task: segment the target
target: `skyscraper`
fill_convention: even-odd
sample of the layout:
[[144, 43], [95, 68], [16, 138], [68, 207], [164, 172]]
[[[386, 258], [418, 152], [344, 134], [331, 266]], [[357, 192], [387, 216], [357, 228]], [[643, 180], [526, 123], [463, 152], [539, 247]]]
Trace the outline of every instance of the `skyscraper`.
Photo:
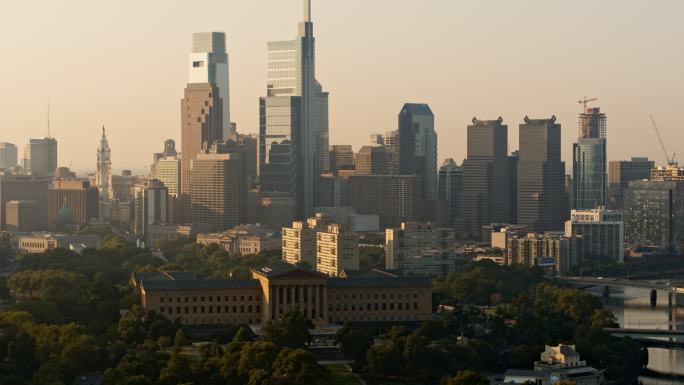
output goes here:
[[561, 160], [561, 125], [556, 122], [556, 116], [549, 119], [532, 119], [525, 117], [525, 123], [519, 126], [519, 155], [517, 179], [517, 196], [518, 224], [527, 226], [531, 231], [541, 232], [546, 231], [562, 231], [569, 213], [565, 213], [565, 189], [564, 185], [565, 165]]
[[111, 150], [108, 144], [104, 125], [102, 128], [102, 135], [97, 152], [97, 160], [96, 185], [100, 192], [100, 197], [103, 201], [107, 202], [113, 199], [111, 159]]
[[515, 196], [516, 176], [515, 157], [508, 156], [508, 126], [502, 124], [504, 119], [490, 120], [479, 120], [473, 117], [472, 124], [468, 126], [467, 143], [467, 158], [463, 163], [463, 190], [457, 211], [456, 228], [460, 233], [473, 235], [479, 240], [482, 226], [494, 223], [511, 223], [515, 221], [516, 215], [516, 200]]
[[[315, 45], [310, 0], [304, 0], [304, 21], [299, 24], [299, 36], [295, 40], [272, 42], [268, 42], [267, 88], [267, 96], [260, 99], [260, 147], [261, 151], [260, 168], [260, 182], [263, 192], [270, 192], [277, 184], [279, 192], [289, 192], [296, 203], [298, 217], [302, 218], [313, 215], [314, 201], [314, 183], [317, 175], [329, 168], [328, 153], [328, 93], [323, 91], [315, 76]], [[278, 174], [276, 184], [271, 178], [274, 172]], [[285, 174], [291, 175], [290, 180], [286, 181]]]
[[437, 194], [437, 135], [434, 129], [434, 116], [429, 106], [425, 104], [406, 103], [399, 114], [398, 130], [399, 134], [399, 173], [403, 175], [421, 175], [423, 179], [423, 195], [428, 198], [434, 198]]
[[55, 179], [52, 183], [48, 191], [48, 223], [51, 225], [58, 223], [65, 218], [59, 218], [66, 213], [70, 213], [69, 223], [75, 225], [82, 225], [86, 223], [91, 219], [97, 218], [99, 214], [99, 192], [97, 187], [91, 185], [89, 181], [79, 180], [63, 180]]
[[148, 229], [150, 225], [159, 224], [167, 224], [169, 219], [168, 212], [169, 205], [168, 196], [168, 189], [160, 180], [152, 179], [143, 184], [135, 186], [135, 223], [134, 230], [136, 234], [145, 239], [148, 233]]
[[353, 170], [355, 166], [354, 163], [354, 153], [351, 145], [333, 145], [329, 152], [330, 156], [330, 172], [334, 174], [341, 170]]
[[7, 209], [6, 204], [11, 201], [32, 201], [36, 203], [39, 214], [35, 221], [40, 225], [32, 230], [40, 230], [44, 229], [48, 221], [48, 190], [50, 181], [49, 178], [23, 175], [15, 175], [4, 172], [0, 172], [0, 230], [5, 230]]
[[355, 163], [355, 175], [389, 175], [393, 174], [392, 158], [384, 146], [363, 146], [356, 155], [354, 163]]
[[579, 115], [579, 135], [578, 142], [573, 145], [573, 166], [574, 196], [573, 205], [576, 210], [589, 210], [607, 205], [607, 157], [606, 134], [606, 115], [601, 113], [599, 108], [589, 108]]
[[8, 171], [17, 165], [18, 159], [18, 153], [17, 148], [13, 143], [0, 142], [0, 170], [6, 170]]
[[458, 204], [463, 188], [463, 171], [462, 167], [459, 167], [453, 159], [449, 158], [450, 159], [445, 159], [439, 171], [439, 181], [438, 198], [446, 202], [447, 210], [447, 219], [450, 226], [455, 223], [455, 218], [457, 215]]
[[25, 146], [24, 151], [23, 165], [24, 173], [35, 176], [46, 176], [50, 177], [54, 175], [57, 168], [57, 157], [58, 153], [57, 148], [57, 143], [56, 139], [49, 137], [39, 139], [30, 139], [28, 144]]
[[193, 34], [193, 51], [190, 55], [189, 60], [189, 84], [214, 84], [218, 89], [222, 107], [222, 117], [221, 122], [222, 138], [226, 139], [234, 129], [231, 123], [230, 108], [229, 73], [229, 59], [226, 50], [226, 37], [224, 32], [206, 32]]
[[631, 181], [641, 180], [650, 178], [651, 170], [656, 167], [654, 161], [649, 161], [648, 157], [633, 157], [630, 161], [625, 160], [621, 161], [609, 161], [609, 201], [611, 208], [620, 209], [623, 207], [624, 197]]

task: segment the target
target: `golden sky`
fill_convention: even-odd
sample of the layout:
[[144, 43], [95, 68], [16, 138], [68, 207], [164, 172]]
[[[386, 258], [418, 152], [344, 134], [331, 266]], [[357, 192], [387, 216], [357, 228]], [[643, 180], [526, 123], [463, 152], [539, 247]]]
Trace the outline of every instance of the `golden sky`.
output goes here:
[[[312, 0], [317, 46], [317, 76], [330, 95], [331, 144], [366, 145], [370, 134], [396, 128], [397, 114], [404, 102], [428, 102], [436, 115], [440, 159], [453, 156], [459, 163], [465, 156], [466, 126], [473, 117], [492, 119], [502, 116], [509, 127], [510, 150], [517, 149], [517, 128], [525, 116], [546, 117], [555, 114], [563, 127], [563, 156], [569, 164], [577, 127], [578, 99], [585, 95], [601, 99], [596, 103], [608, 116], [609, 159], [623, 159], [632, 156], [650, 156], [660, 163], [665, 162], [647, 115], [653, 112], [670, 151], [684, 155], [684, 135], [679, 110], [684, 104], [684, 1], [678, 0]], [[179, 139], [180, 101], [187, 78], [187, 59], [193, 32], [216, 30], [226, 31], [231, 65], [231, 110], [240, 132], [258, 132], [258, 98], [264, 94], [266, 41], [293, 39], [302, 13], [300, 0], [34, 0], [18, 1], [0, 0], [0, 86], [0, 140], [22, 145], [30, 138], [45, 135], [47, 98], [51, 101], [52, 135], [59, 140], [59, 162], [80, 171], [94, 170], [101, 125], [106, 123], [115, 170], [130, 168], [142, 173], [166, 138]]]

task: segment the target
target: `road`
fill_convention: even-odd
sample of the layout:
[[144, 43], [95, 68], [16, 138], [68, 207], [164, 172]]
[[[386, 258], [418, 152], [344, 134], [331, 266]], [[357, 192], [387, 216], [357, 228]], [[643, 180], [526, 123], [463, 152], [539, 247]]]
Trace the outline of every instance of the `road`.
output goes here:
[[610, 286], [617, 286], [634, 287], [647, 289], [672, 290], [672, 288], [669, 282], [655, 281], [650, 281], [632, 280], [624, 278], [582, 277], [563, 277], [558, 279], [568, 284], [583, 285]]

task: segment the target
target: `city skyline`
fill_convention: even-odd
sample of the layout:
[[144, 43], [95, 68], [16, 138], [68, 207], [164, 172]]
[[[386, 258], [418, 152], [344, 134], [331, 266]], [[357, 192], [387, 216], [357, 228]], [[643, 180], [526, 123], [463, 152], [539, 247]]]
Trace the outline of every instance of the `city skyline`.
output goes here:
[[[317, 22], [316, 36], [319, 41], [317, 72], [330, 92], [330, 144], [351, 144], [357, 152], [367, 141], [368, 134], [395, 129], [396, 111], [405, 102], [429, 103], [435, 114], [435, 128], [440, 137], [438, 161], [453, 157], [459, 164], [465, 156], [466, 128], [472, 117], [491, 120], [501, 115], [512, 128], [527, 115], [534, 118], [556, 115], [563, 126], [563, 160], [570, 165], [580, 105], [575, 102], [584, 95], [600, 98], [595, 104], [608, 115], [608, 160], [616, 160], [645, 155], [663, 165], [665, 161], [647, 117], [653, 111], [671, 152], [679, 153], [676, 107], [684, 98], [674, 91], [684, 86], [684, 75], [678, 70], [684, 62], [683, 53], [665, 48], [681, 45], [684, 27], [676, 24], [676, 15], [684, 6], [671, 0], [654, 6], [639, 1], [576, 2], [552, 7], [536, 0], [514, 5], [496, 1], [465, 5], [436, 0], [430, 6], [413, 11], [408, 2], [363, 4], [354, 0], [345, 4], [313, 3], [313, 17]], [[75, 12], [63, 12], [64, 18], [79, 18], [77, 23], [49, 20], [52, 5], [47, 3], [36, 12], [30, 5], [12, 4], [3, 15], [36, 13], [34, 20], [43, 24], [16, 24], [22, 17], [3, 20], [0, 32], [24, 31], [25, 39], [10, 41], [9, 50], [25, 59], [1, 64], [0, 78], [7, 86], [0, 90], [1, 103], [5, 118], [3, 140], [21, 147], [30, 139], [45, 136], [46, 126], [43, 106], [50, 97], [52, 136], [60, 141], [59, 166], [73, 164], [76, 171], [95, 171], [95, 152], [80, 150], [89, 143], [96, 147], [102, 123], [107, 125], [113, 153], [113, 169], [149, 170], [153, 154], [166, 138], [180, 139], [180, 124], [177, 114], [178, 100], [187, 81], [186, 65], [194, 31], [225, 30], [231, 63], [231, 114], [240, 132], [258, 133], [258, 103], [266, 76], [265, 43], [297, 33], [292, 21], [302, 18], [299, 0], [237, 4], [204, 3], [216, 10], [205, 19], [188, 15], [186, 24], [174, 24], [191, 6], [165, 7], [158, 20], [146, 26], [145, 21], [161, 3], [149, 2], [129, 17], [130, 23], [114, 24], [105, 14], [117, 15], [128, 8], [127, 2], [103, 5], [100, 10], [70, 2]], [[50, 65], [37, 71], [38, 58], [25, 41], [37, 38], [46, 43], [39, 55], [49, 57]], [[268, 29], [249, 22], [264, 6], [273, 11], [261, 18]], [[90, 63], [74, 61], [74, 49], [81, 50], [88, 45]], [[493, 22], [490, 30], [474, 29], [484, 15]], [[508, 150], [516, 150], [518, 131], [511, 129]], [[146, 72], [139, 63], [151, 62], [153, 56], [159, 70]], [[422, 27], [408, 30], [400, 26], [409, 21]], [[349, 17], [355, 19], [355, 29], [344, 28]], [[404, 44], [412, 46], [410, 58], [401, 49]], [[134, 92], [145, 78], [146, 92]], [[565, 18], [539, 16], [551, 11]], [[141, 34], [145, 39], [133, 39], [132, 34]], [[396, 24], [382, 21], [396, 17]], [[28, 103], [15, 103], [18, 96]], [[361, 87], [375, 92], [357, 92]], [[79, 44], [66, 43], [78, 38]], [[129, 140], [134, 133], [140, 140]]]

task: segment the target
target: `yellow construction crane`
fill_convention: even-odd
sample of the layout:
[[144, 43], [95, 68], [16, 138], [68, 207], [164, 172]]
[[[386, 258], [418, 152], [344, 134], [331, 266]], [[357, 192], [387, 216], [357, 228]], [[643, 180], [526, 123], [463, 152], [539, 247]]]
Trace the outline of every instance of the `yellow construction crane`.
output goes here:
[[587, 111], [587, 104], [598, 100], [598, 98], [593, 98], [587, 99], [586, 95], [585, 97], [584, 95], [583, 99], [578, 101], [578, 104], [582, 104], [585, 114]]
[[653, 115], [649, 114], [651, 122], [655, 131], [661, 147], [669, 166], [676, 166], [677, 164], [675, 160], [675, 158], [676, 154], [673, 153], [672, 157], [669, 156], [664, 143], [661, 136], [657, 125]]

